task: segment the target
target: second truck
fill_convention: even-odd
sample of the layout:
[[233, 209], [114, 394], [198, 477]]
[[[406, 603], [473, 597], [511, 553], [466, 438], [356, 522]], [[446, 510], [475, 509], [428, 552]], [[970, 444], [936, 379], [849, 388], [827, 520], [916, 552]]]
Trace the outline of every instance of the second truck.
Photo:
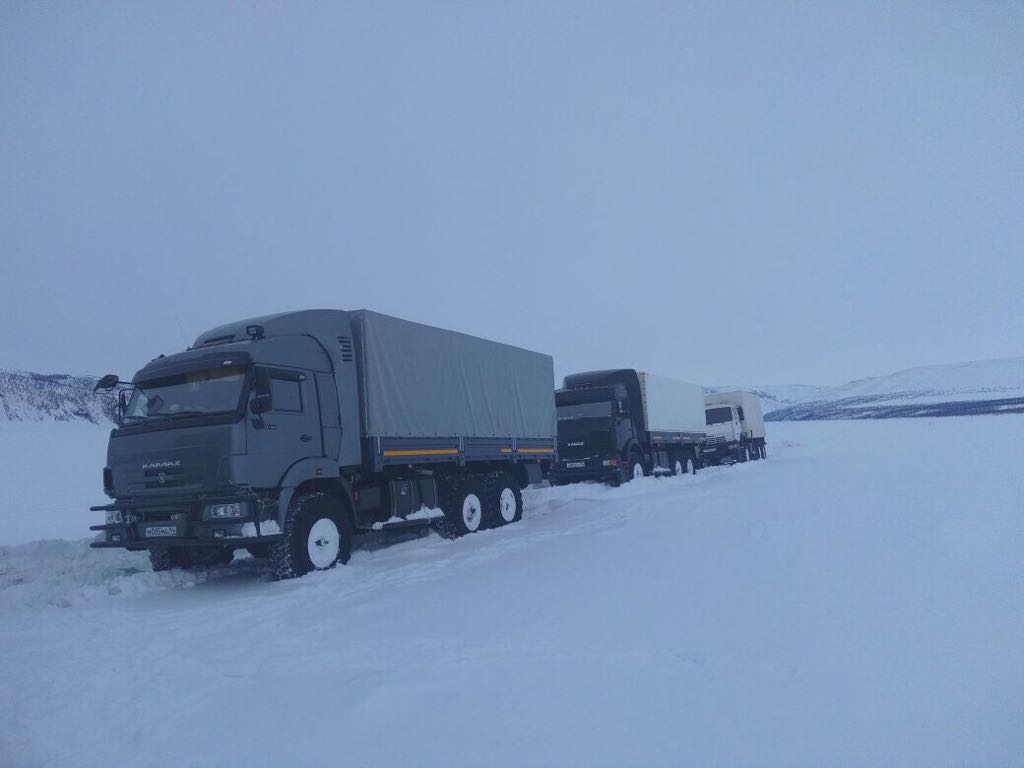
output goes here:
[[562, 388], [555, 393], [558, 422], [558, 461], [552, 472], [552, 483], [565, 483], [583, 480], [597, 480], [614, 484], [656, 473], [693, 474], [701, 464], [705, 439], [704, 393], [701, 386], [628, 369], [614, 369], [573, 374], [565, 377]]

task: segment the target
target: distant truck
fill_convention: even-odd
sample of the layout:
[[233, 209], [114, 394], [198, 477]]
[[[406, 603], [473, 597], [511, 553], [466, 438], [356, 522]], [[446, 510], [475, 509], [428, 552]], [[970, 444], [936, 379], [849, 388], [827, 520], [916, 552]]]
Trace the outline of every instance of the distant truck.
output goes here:
[[583, 480], [596, 480], [615, 484], [659, 472], [678, 474], [694, 473], [701, 464], [705, 436], [704, 390], [698, 385], [656, 376], [630, 369], [614, 369], [572, 374], [564, 378], [563, 387], [555, 393], [558, 418], [558, 461], [552, 472], [552, 483], [565, 483]]
[[[229, 561], [236, 547], [270, 558], [274, 575], [286, 578], [348, 562], [354, 532], [434, 524], [449, 538], [517, 521], [522, 513], [522, 487], [545, 479], [554, 459], [556, 427], [551, 356], [368, 311], [310, 310], [273, 315], [229, 324], [201, 334], [187, 351], [153, 360], [139, 371], [119, 403], [119, 426], [111, 432], [102, 485], [112, 503], [91, 508], [106, 513], [106, 523], [91, 527], [104, 535], [91, 546], [149, 550], [154, 570]], [[111, 374], [97, 383], [97, 390], [124, 386]]]
[[713, 394], [705, 396], [707, 440], [704, 457], [709, 464], [717, 464], [761, 459], [766, 458], [765, 425], [759, 398], [753, 393], [741, 391], [733, 391]]

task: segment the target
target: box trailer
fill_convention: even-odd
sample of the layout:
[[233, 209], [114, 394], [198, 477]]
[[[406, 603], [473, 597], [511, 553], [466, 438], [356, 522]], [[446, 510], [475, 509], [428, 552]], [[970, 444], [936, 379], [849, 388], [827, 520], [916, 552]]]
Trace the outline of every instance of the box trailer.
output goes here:
[[[275, 573], [284, 578], [347, 561], [354, 532], [433, 524], [449, 537], [519, 520], [522, 510], [521, 487], [545, 478], [554, 459], [556, 431], [552, 359], [547, 355], [366, 310], [306, 310], [237, 321], [201, 334], [187, 351], [157, 358], [139, 370], [119, 404], [119, 424], [110, 437], [103, 489], [113, 502], [92, 509], [106, 513], [106, 523], [92, 527], [104, 534], [93, 546], [149, 550], [156, 569], [229, 559], [236, 546], [270, 558]], [[116, 376], [106, 376], [97, 386], [109, 389], [120, 384]]]

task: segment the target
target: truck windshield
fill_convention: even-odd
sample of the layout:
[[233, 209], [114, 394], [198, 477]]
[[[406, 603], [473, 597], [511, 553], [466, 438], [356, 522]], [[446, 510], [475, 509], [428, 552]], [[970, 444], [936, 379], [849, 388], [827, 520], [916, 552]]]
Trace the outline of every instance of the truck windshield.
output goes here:
[[195, 371], [147, 381], [140, 382], [131, 396], [125, 417], [127, 423], [181, 416], [232, 412], [238, 409], [241, 400], [242, 386], [245, 379], [245, 369], [240, 367], [227, 367], [216, 369]]
[[610, 418], [612, 414], [612, 403], [609, 401], [592, 402], [573, 404], [565, 404], [557, 406], [557, 417], [559, 421], [563, 421], [590, 418]]
[[706, 424], [709, 425], [720, 423], [732, 422], [732, 409], [728, 407], [719, 407], [706, 410]]

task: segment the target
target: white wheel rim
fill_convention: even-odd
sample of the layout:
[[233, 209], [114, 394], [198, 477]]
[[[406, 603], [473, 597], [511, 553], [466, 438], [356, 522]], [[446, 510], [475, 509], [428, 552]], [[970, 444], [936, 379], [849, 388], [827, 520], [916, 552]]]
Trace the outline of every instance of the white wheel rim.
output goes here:
[[504, 487], [501, 492], [499, 498], [499, 510], [501, 517], [506, 524], [512, 522], [516, 515], [517, 511], [517, 505], [514, 491], [508, 487]]
[[677, 460], [675, 463], [675, 467], [674, 470], [676, 475], [680, 475], [683, 474], [683, 467], [681, 462]]
[[471, 532], [476, 531], [479, 527], [481, 520], [481, 502], [476, 494], [471, 493], [465, 495], [462, 507], [462, 517], [466, 529]]
[[643, 466], [639, 463], [634, 463], [633, 468], [632, 475], [634, 479], [638, 479], [644, 477], [643, 470]]
[[695, 465], [693, 459], [687, 459], [687, 474], [694, 474]]
[[328, 518], [321, 518], [316, 521], [311, 528], [307, 540], [307, 552], [312, 565], [317, 569], [324, 569], [329, 567], [337, 560], [340, 550], [340, 535], [337, 525]]

